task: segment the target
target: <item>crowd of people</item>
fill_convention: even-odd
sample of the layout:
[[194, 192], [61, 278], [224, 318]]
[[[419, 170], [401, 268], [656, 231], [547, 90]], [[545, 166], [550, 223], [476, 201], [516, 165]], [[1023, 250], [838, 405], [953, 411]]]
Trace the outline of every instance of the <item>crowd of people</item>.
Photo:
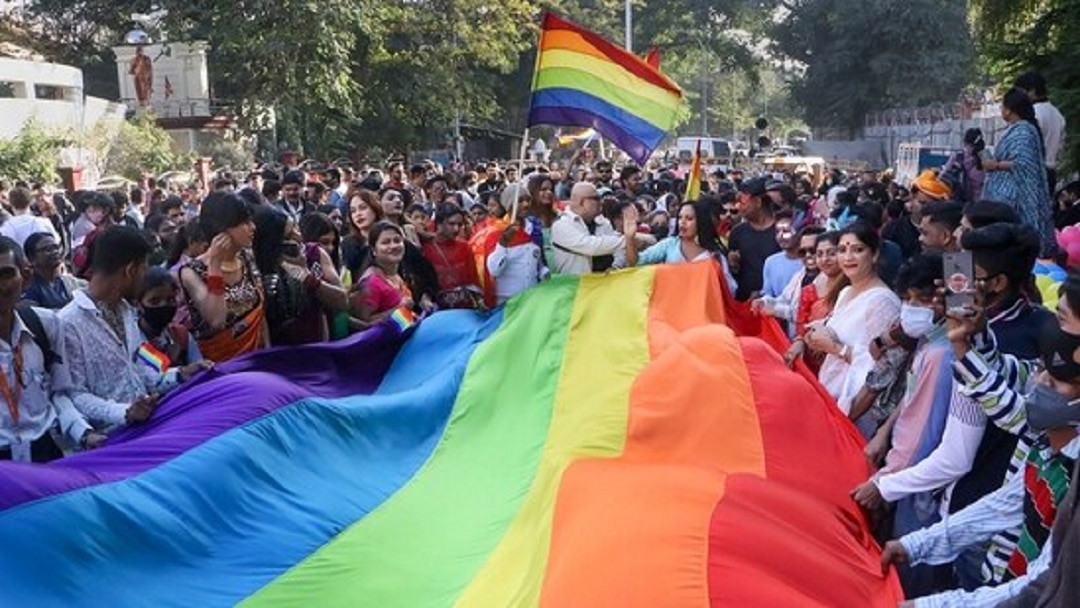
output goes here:
[[[784, 361], [809, 368], [865, 438], [875, 473], [852, 492], [885, 543], [883, 568], [896, 563], [908, 596], [919, 606], [1033, 605], [1039, 594], [1072, 593], [1078, 579], [1073, 463], [1080, 448], [1080, 275], [1070, 275], [1053, 233], [1080, 214], [1075, 181], [1052, 203], [1062, 123], [1046, 107], [1046, 85], [1037, 75], [1025, 74], [1003, 98], [1002, 112], [1008, 127], [992, 159], [984, 155], [981, 133], [967, 133], [962, 151], [941, 170], [926, 170], [905, 188], [886, 172], [832, 173], [815, 185], [807, 175], [715, 170], [704, 176], [699, 200], [684, 200], [685, 178], [676, 167], [643, 168], [604, 161], [549, 166], [488, 162], [476, 166], [391, 162], [386, 167], [264, 168], [243, 176], [222, 175], [206, 188], [152, 184], [113, 193], [81, 191], [65, 196], [22, 184], [0, 192], [0, 390], [8, 407], [0, 411], [0, 459], [45, 462], [102, 445], [113, 429], [150, 420], [161, 397], [203, 369], [262, 348], [342, 339], [399, 312], [411, 315], [495, 307], [556, 274], [581, 275], [643, 265], [715, 261], [727, 292], [754, 314], [775, 317], [792, 339]], [[970, 301], [946, 308], [944, 256], [962, 252], [972, 259]]]

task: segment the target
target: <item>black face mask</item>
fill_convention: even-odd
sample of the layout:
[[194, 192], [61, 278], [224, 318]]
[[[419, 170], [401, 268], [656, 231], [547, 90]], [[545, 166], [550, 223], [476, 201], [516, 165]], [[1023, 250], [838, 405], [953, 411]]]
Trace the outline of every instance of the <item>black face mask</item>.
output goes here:
[[158, 334], [166, 328], [176, 315], [178, 308], [176, 304], [154, 307], [142, 307], [142, 319], [153, 329], [155, 334]]

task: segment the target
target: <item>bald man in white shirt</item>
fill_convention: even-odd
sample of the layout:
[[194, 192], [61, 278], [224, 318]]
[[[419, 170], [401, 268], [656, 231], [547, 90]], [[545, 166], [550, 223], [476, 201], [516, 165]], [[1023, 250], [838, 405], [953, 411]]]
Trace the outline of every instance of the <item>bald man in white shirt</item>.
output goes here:
[[615, 256], [620, 250], [624, 251], [628, 240], [635, 238], [638, 216], [636, 207], [630, 204], [625, 208], [621, 219], [623, 223], [623, 234], [619, 235], [611, 224], [601, 213], [601, 203], [599, 193], [595, 185], [588, 182], [580, 182], [573, 187], [567, 209], [552, 226], [552, 244], [554, 252], [554, 271], [561, 274], [582, 275], [602, 270], [597, 263], [602, 256]]

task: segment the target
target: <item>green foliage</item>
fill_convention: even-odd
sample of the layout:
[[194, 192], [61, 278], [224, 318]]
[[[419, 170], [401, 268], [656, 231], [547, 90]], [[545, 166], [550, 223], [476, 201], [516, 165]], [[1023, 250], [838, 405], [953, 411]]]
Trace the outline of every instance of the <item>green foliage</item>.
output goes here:
[[1006, 2], [999, 0], [979, 0], [972, 3], [972, 14], [979, 47], [990, 75], [1003, 89], [1010, 86], [1018, 74], [1028, 69], [1037, 69], [1047, 78], [1051, 100], [1065, 116], [1068, 130], [1063, 151], [1066, 168], [1072, 170], [1080, 169], [1080, 73], [1076, 70], [1080, 62], [1080, 4], [1074, 0], [1026, 0]]
[[255, 160], [252, 148], [241, 141], [225, 138], [219, 135], [214, 135], [198, 145], [198, 156], [211, 158], [213, 169], [227, 169], [238, 172], [249, 170], [253, 165]]
[[87, 94], [112, 99], [119, 97], [119, 89], [111, 46], [120, 43], [131, 24], [129, 17], [134, 12], [145, 12], [150, 4], [142, 0], [36, 0], [25, 5], [32, 37], [29, 41], [14, 40], [21, 45], [26, 43], [51, 61], [78, 66], [84, 70], [84, 87]]
[[9, 180], [39, 181], [45, 183], [54, 182], [59, 177], [56, 170], [59, 159], [60, 150], [67, 145], [65, 139], [46, 129], [36, 119], [26, 122], [17, 137], [7, 140], [0, 140], [0, 176]]
[[[329, 158], [357, 150], [397, 150], [448, 146], [455, 121], [516, 131], [523, 127], [535, 57], [536, 25], [541, 10], [549, 7], [619, 42], [623, 40], [623, 0], [411, 0], [396, 2], [377, 0], [238, 0], [224, 3], [207, 0], [159, 0], [154, 4], [170, 12], [164, 26], [169, 40], [206, 40], [209, 44], [211, 87], [216, 101], [233, 102], [243, 127], [254, 128], [259, 120], [255, 109], [273, 107], [277, 118], [275, 139], [309, 157]], [[700, 89], [701, 66], [707, 64], [710, 99], [720, 99], [724, 80], [720, 74], [739, 69], [751, 76], [758, 63], [745, 41], [729, 36], [732, 29], [760, 35], [768, 23], [773, 1], [743, 0], [634, 0], [635, 51], [642, 54], [653, 44], [663, 49], [664, 70], [685, 84], [690, 102]], [[41, 0], [32, 6], [33, 26], [44, 34], [34, 44], [47, 56], [104, 73], [115, 91], [115, 72], [109, 47], [119, 42], [130, 25], [129, 14], [149, 8], [144, 0]], [[687, 104], [686, 119], [699, 122], [700, 104]], [[116, 96], [88, 79], [87, 93]], [[710, 103], [712, 118], [717, 119], [716, 104]]]
[[116, 137], [109, 145], [105, 153], [105, 172], [109, 174], [118, 174], [137, 182], [145, 175], [157, 175], [169, 170], [190, 167], [194, 157], [189, 153], [182, 153], [178, 151], [172, 138], [166, 131], [157, 126], [154, 116], [150, 113], [144, 113], [132, 120], [122, 124]]
[[804, 109], [807, 122], [812, 126], [857, 128], [863, 124], [866, 113], [898, 106], [917, 106], [929, 103], [956, 100], [966, 84], [973, 79], [974, 55], [966, 19], [966, 4], [960, 0], [867, 0], [857, 3], [840, 0], [797, 0], [785, 5], [787, 15], [776, 23], [772, 33], [775, 50], [805, 66], [805, 74], [792, 82], [793, 97]]

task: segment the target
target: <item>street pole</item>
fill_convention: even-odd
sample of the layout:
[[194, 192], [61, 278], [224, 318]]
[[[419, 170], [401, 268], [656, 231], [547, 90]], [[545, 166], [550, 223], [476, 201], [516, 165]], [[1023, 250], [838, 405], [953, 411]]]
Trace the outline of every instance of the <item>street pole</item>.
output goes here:
[[708, 85], [706, 65], [707, 63], [703, 55], [701, 63], [702, 67], [701, 71], [702, 85], [702, 135], [708, 135]]
[[625, 31], [625, 47], [627, 51], [633, 52], [632, 43], [632, 9], [631, 0], [625, 0], [624, 7]]

